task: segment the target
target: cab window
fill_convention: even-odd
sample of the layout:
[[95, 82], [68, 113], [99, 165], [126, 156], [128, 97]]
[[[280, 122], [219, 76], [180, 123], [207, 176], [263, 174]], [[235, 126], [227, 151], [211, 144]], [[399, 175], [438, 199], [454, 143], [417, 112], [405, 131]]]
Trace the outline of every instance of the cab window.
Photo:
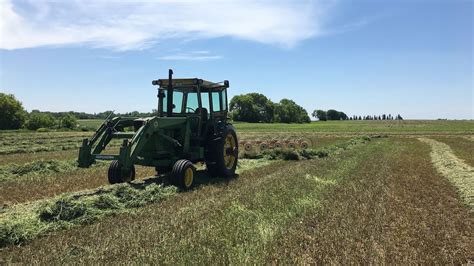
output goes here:
[[195, 113], [195, 112], [199, 105], [198, 104], [198, 100], [197, 93], [193, 92], [192, 93], [188, 93], [187, 96], [186, 110], [184, 111], [187, 113]]
[[219, 92], [212, 92], [212, 99], [213, 111], [216, 112], [220, 112], [221, 110], [220, 101], [220, 97]]
[[227, 94], [226, 96], [226, 90], [223, 90], [221, 93], [221, 99], [223, 107], [223, 110], [226, 111], [228, 110], [226, 98]]
[[208, 114], [210, 111], [209, 94], [210, 93], [204, 92], [202, 92], [201, 94], [201, 98], [202, 108], [207, 110]]
[[[174, 106], [172, 112], [175, 113], [181, 113], [182, 106], [183, 100], [183, 93], [178, 91], [173, 91], [173, 102]], [[163, 112], [166, 113], [167, 111], [167, 101], [168, 103], [167, 91], [165, 90], [163, 91], [165, 98], [164, 96], [163, 103]]]
[[173, 111], [171, 112], [176, 113], [181, 113], [182, 111], [183, 96], [183, 92], [175, 91], [173, 91]]

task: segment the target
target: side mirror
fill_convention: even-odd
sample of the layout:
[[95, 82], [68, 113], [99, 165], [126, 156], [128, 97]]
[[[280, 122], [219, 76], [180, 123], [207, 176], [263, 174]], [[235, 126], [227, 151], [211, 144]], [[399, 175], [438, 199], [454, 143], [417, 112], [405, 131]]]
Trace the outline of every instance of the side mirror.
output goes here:
[[172, 108], [175, 109], [176, 107], [176, 105], [174, 104], [172, 104]]

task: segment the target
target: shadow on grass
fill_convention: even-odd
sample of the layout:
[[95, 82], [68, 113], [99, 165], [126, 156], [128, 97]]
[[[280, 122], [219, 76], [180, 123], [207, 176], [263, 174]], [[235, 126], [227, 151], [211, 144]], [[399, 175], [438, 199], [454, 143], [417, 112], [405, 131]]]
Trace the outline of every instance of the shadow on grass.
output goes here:
[[[210, 176], [206, 170], [197, 170], [193, 186], [191, 189], [192, 190], [202, 186], [214, 184], [222, 184], [226, 185], [239, 176], [237, 173], [233, 176], [223, 177], [214, 177]], [[144, 191], [148, 187], [152, 185], [161, 185], [164, 187], [174, 186], [169, 182], [169, 174], [161, 174], [163, 175], [154, 176], [139, 180], [137, 180], [127, 183], [130, 188], [137, 191]], [[71, 199], [77, 200], [84, 197], [97, 196], [109, 194], [115, 186], [109, 187], [102, 187], [92, 191], [87, 191], [80, 193], [71, 195]], [[186, 190], [178, 188], [178, 192], [185, 192], [190, 190]]]
[[[210, 176], [207, 170], [197, 170], [192, 190], [193, 189], [197, 188], [204, 185], [217, 184], [227, 184], [240, 176], [237, 174], [227, 177], [223, 176], [214, 177]], [[131, 187], [138, 190], [143, 190], [148, 186], [154, 184], [161, 184], [164, 186], [170, 186], [172, 185], [169, 180], [169, 174], [163, 174], [156, 176], [147, 178], [139, 181], [139, 182], [135, 181], [130, 183]], [[179, 190], [182, 191], [184, 190]]]

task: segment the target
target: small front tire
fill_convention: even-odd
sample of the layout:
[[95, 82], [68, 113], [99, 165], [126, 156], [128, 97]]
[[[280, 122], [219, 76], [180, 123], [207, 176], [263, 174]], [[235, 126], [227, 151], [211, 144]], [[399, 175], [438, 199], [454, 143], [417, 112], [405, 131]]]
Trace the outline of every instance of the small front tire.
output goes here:
[[118, 160], [115, 160], [111, 162], [111, 163], [108, 170], [108, 180], [110, 184], [129, 182], [133, 181], [135, 178], [135, 167], [132, 165], [131, 169], [127, 172], [124, 171], [121, 164], [120, 164]]
[[195, 182], [196, 170], [194, 166], [191, 161], [183, 159], [182, 159], [180, 160], [179, 160], [175, 163], [171, 172], [170, 178], [170, 182], [174, 185], [175, 185], [182, 189], [187, 190], [191, 189], [194, 186]]

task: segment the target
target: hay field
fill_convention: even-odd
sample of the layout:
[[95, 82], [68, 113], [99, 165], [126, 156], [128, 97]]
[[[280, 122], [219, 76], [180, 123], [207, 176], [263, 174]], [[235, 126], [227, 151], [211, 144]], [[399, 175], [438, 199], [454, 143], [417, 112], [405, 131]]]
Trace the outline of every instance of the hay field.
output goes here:
[[[150, 168], [137, 167], [137, 180], [131, 184], [107, 185], [107, 163], [100, 163], [89, 169], [77, 169], [75, 162], [81, 140], [92, 132], [0, 132], [0, 263], [123, 263], [204, 264], [387, 263], [464, 263], [474, 260], [474, 214], [472, 210], [472, 182], [474, 178], [472, 155], [474, 123], [470, 121], [339, 121], [298, 125], [235, 123], [240, 142], [289, 137], [308, 139], [312, 151], [283, 154], [272, 153], [255, 158], [243, 154], [238, 168], [239, 176], [233, 179], [210, 179], [204, 171], [199, 171], [198, 184], [191, 192], [181, 192], [169, 185]], [[118, 147], [117, 143], [107, 152], [114, 153]]]

